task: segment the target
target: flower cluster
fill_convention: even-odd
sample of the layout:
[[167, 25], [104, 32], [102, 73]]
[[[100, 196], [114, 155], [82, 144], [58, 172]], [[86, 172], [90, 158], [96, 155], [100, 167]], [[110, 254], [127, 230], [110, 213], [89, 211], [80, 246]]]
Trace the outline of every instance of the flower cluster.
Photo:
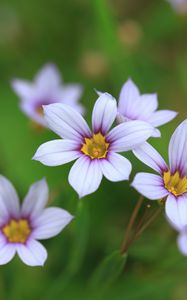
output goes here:
[[[82, 93], [82, 87], [78, 85], [62, 85], [59, 73], [54, 65], [46, 65], [36, 76], [34, 83], [16, 79], [12, 83], [13, 88], [21, 99], [21, 108], [32, 120], [50, 129], [61, 138], [41, 144], [32, 159], [39, 161], [46, 166], [59, 166], [76, 160], [71, 168], [68, 179], [70, 184], [81, 198], [96, 191], [99, 187], [103, 176], [113, 182], [128, 180], [132, 169], [131, 162], [121, 154], [131, 150], [137, 158], [160, 174], [138, 173], [133, 180], [132, 186], [143, 195], [152, 200], [162, 200], [165, 204], [166, 217], [170, 224], [180, 233], [178, 241], [179, 247], [183, 253], [187, 255], [187, 127], [187, 119], [178, 126], [171, 138], [169, 146], [169, 167], [161, 156], [147, 141], [151, 137], [160, 137], [162, 133], [156, 128], [176, 118], [177, 112], [169, 110], [158, 110], [158, 100], [156, 94], [141, 94], [136, 86], [130, 78], [123, 86], [120, 94], [118, 103], [110, 94], [98, 92], [98, 97], [93, 108], [92, 117], [92, 128], [90, 128], [82, 115], [83, 107], [77, 101]], [[45, 208], [48, 197], [48, 189], [45, 179], [32, 185], [21, 207], [15, 190], [9, 181], [1, 176], [0, 183], [0, 264], [4, 264], [11, 260], [17, 251], [22, 261], [31, 266], [43, 265], [47, 256], [46, 250], [37, 240], [49, 238], [57, 234], [72, 220], [72, 216], [66, 211], [60, 208]]]

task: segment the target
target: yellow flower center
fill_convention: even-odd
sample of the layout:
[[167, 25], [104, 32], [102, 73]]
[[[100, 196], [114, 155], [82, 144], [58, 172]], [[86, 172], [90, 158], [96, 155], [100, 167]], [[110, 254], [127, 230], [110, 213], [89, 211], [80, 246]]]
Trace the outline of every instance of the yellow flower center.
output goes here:
[[26, 219], [21, 219], [17, 220], [12, 220], [6, 225], [2, 228], [2, 231], [6, 237], [9, 242], [14, 243], [25, 243], [27, 240], [31, 232], [31, 229], [29, 223]]
[[36, 112], [41, 116], [45, 115], [44, 114], [42, 104], [40, 107], [39, 105], [36, 109]]
[[90, 138], [85, 138], [85, 141], [81, 149], [81, 150], [84, 154], [88, 156], [92, 159], [96, 159], [105, 158], [107, 154], [109, 145], [110, 144], [106, 142], [105, 137], [100, 133], [96, 133], [98, 134], [92, 134], [94, 135]]
[[165, 171], [163, 176], [165, 188], [174, 195], [177, 196], [181, 195], [187, 192], [187, 176], [181, 178], [179, 173], [178, 171], [173, 175], [171, 175], [170, 171], [167, 171], [166, 173]]

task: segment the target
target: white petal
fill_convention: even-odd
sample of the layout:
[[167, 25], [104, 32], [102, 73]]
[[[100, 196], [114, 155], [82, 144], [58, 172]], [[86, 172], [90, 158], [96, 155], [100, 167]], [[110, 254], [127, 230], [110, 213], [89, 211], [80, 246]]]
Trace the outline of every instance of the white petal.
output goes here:
[[4, 177], [0, 175], [0, 197], [4, 203], [4, 206], [1, 202], [0, 207], [5, 211], [3, 207], [5, 206], [10, 216], [17, 217], [19, 216], [20, 209], [18, 196], [16, 191], [12, 184], [9, 180]]
[[138, 108], [138, 117], [141, 118], [143, 119], [141, 120], [147, 120], [147, 116], [148, 117], [157, 109], [158, 105], [158, 103], [157, 94], [143, 94], [145, 95], [141, 95], [139, 99], [139, 103], [137, 110]]
[[80, 199], [81, 198], [96, 191], [98, 188], [101, 182], [102, 178], [102, 173], [99, 165], [99, 161], [95, 159], [96, 160], [89, 160], [91, 159], [85, 156], [82, 156], [75, 162], [70, 171], [69, 176], [69, 181], [70, 185], [74, 188], [79, 195]]
[[183, 227], [181, 217], [179, 211], [178, 203], [178, 199], [171, 194], [169, 194], [166, 201], [165, 208], [166, 215], [169, 221], [171, 221], [171, 224], [176, 228], [179, 230], [181, 230]]
[[30, 82], [23, 80], [18, 79], [14, 79], [12, 82], [12, 87], [18, 96], [22, 98], [22, 100], [27, 100], [31, 99], [31, 98], [33, 94], [33, 86]]
[[142, 144], [153, 134], [154, 130], [154, 128], [149, 124], [145, 122], [141, 121], [128, 121], [130, 122], [123, 123], [117, 126], [111, 130], [107, 136], [107, 140], [111, 143], [110, 148], [111, 151], [118, 152], [128, 151], [136, 148]]
[[185, 230], [181, 232], [178, 237], [177, 241], [178, 247], [182, 254], [186, 256], [187, 256], [187, 234], [186, 230]]
[[117, 113], [117, 105], [116, 101], [110, 94], [106, 93], [102, 93], [99, 97], [94, 106], [92, 116], [92, 123], [93, 131], [96, 133], [100, 132], [105, 135], [112, 125], [116, 117]]
[[66, 211], [60, 208], [52, 207], [44, 209], [44, 210], [41, 215], [34, 220], [34, 226], [35, 228], [31, 236], [35, 239], [47, 239], [57, 235], [58, 234], [64, 229], [64, 227], [68, 225], [71, 221], [73, 216]]
[[185, 120], [177, 127], [170, 140], [169, 147], [169, 159], [171, 172], [173, 173], [178, 170], [179, 171], [180, 171], [182, 176], [186, 176], [187, 174], [187, 120]]
[[48, 187], [47, 183], [45, 179], [41, 179], [43, 180], [38, 181], [32, 185], [31, 186], [25, 198], [22, 206], [21, 211], [22, 216], [28, 217], [26, 216], [31, 216], [32, 218], [37, 216], [40, 215], [40, 214], [46, 205], [48, 200], [48, 196], [49, 192], [48, 191]]
[[169, 110], [159, 110], [161, 111], [157, 111], [152, 114], [147, 121], [151, 123], [154, 127], [158, 127], [169, 122], [175, 118], [177, 114], [177, 112]]
[[139, 91], [137, 87], [131, 79], [129, 79], [123, 86], [120, 93], [119, 99], [118, 110], [122, 115], [127, 116], [131, 115], [134, 109], [135, 106], [136, 108], [136, 101], [139, 97], [140, 95]]
[[185, 196], [186, 195], [182, 195], [177, 198], [177, 202], [179, 214], [181, 221], [182, 226], [187, 226], [187, 195]]
[[62, 103], [64, 103], [70, 105], [75, 105], [82, 95], [83, 93], [83, 89], [82, 85], [78, 84], [66, 84], [61, 90], [61, 95]]
[[0, 246], [0, 265], [2, 265], [6, 264], [12, 260], [15, 255], [16, 251], [16, 249], [15, 245], [6, 243], [6, 244]]
[[20, 105], [21, 110], [32, 120], [37, 123], [44, 127], [47, 127], [47, 124], [45, 120], [43, 115], [39, 114], [36, 110], [35, 103], [31, 101], [23, 101], [25, 102], [21, 102]]
[[108, 180], [116, 182], [114, 181], [117, 181], [128, 180], [131, 172], [132, 167], [130, 162], [124, 157], [118, 154], [114, 153], [109, 153], [107, 159], [102, 159], [100, 162], [101, 167], [103, 174]]
[[45, 89], [49, 87], [54, 88], [58, 87], [60, 85], [61, 81], [61, 77], [59, 72], [57, 68], [54, 64], [47, 64], [40, 70], [36, 76], [35, 81], [37, 85]]
[[149, 143], [146, 142], [134, 150], [133, 151], [134, 155], [141, 161], [145, 164], [152, 168], [154, 170], [161, 174], [166, 171], [168, 170], [168, 168], [164, 160], [161, 156]]
[[168, 195], [168, 191], [164, 188], [163, 183], [163, 179], [159, 176], [154, 174], [144, 173], [138, 173], [135, 177], [133, 183], [132, 181], [132, 186], [141, 194], [148, 198], [148, 199], [155, 200], [161, 199], [167, 196]]
[[91, 132], [86, 122], [80, 114], [76, 111], [69, 105], [64, 104], [60, 103], [57, 103], [45, 106], [44, 107], [44, 112], [45, 118], [48, 124], [49, 128], [63, 138], [68, 139], [79, 141], [86, 137], [90, 136]]
[[69, 162], [74, 160], [79, 157], [80, 157], [81, 153], [79, 149], [77, 149], [81, 147], [80, 146], [77, 142], [69, 140], [55, 140], [48, 142], [41, 145], [38, 149], [33, 158], [34, 160], [38, 160], [39, 161], [45, 165], [50, 166], [58, 166]]
[[33, 266], [43, 266], [47, 258], [47, 252], [43, 245], [37, 241], [31, 239], [27, 241], [26, 245], [22, 244], [18, 244], [17, 247], [17, 252], [20, 258], [26, 265]]

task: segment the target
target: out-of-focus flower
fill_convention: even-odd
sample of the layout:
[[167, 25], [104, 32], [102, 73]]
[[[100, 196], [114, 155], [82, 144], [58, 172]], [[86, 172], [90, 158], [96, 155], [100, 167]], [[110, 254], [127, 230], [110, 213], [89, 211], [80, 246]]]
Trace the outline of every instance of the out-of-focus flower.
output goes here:
[[187, 13], [187, 0], [167, 0], [173, 7], [178, 13], [185, 14]]
[[[145, 94], [141, 95], [137, 87], [130, 78], [123, 86], [120, 93], [118, 107], [118, 112], [117, 119], [119, 123], [124, 122], [131, 120], [141, 120], [149, 123], [156, 128], [170, 121], [175, 118], [177, 114], [175, 111], [167, 110], [160, 110], [156, 111], [158, 106], [157, 94]], [[160, 132], [161, 131], [157, 130], [158, 136], [160, 136]]]
[[37, 123], [43, 126], [47, 126], [45, 120], [43, 116], [43, 111], [42, 106], [47, 105], [53, 103], [62, 102], [68, 104], [81, 113], [84, 111], [82, 106], [78, 102], [82, 94], [83, 90], [81, 85], [77, 84], [63, 84], [58, 70], [55, 65], [51, 64], [47, 64], [42, 68], [36, 76], [34, 82], [29, 82], [24, 80], [16, 79], [12, 80], [12, 86], [17, 95], [20, 97], [21, 101], [20, 105], [23, 112], [30, 118]]
[[72, 220], [72, 216], [66, 211], [60, 208], [53, 207], [45, 208], [48, 200], [48, 187], [46, 181], [42, 180], [35, 183], [30, 187], [29, 191], [24, 200], [21, 208], [20, 206], [18, 196], [13, 186], [7, 179], [0, 175], [0, 265], [8, 263], [14, 256], [17, 253], [21, 260], [26, 264], [30, 266], [42, 266], [47, 258], [47, 252], [43, 245], [39, 242], [37, 240], [50, 238], [56, 235]]
[[85, 53], [81, 60], [80, 65], [81, 70], [88, 76], [92, 78], [97, 78], [106, 75], [109, 67], [108, 62], [106, 57], [103, 53], [94, 51], [90, 51], [90, 52]]
[[139, 22], [137, 22], [133, 20], [126, 20], [119, 24], [118, 31], [118, 33], [119, 39], [122, 44], [125, 47], [133, 48], [137, 46], [139, 43], [141, 39], [143, 34], [142, 29], [138, 23]]
[[170, 139], [169, 148], [169, 168], [164, 160], [156, 150], [150, 145], [146, 143], [133, 151], [136, 157], [154, 170], [158, 172], [159, 175], [144, 173], [138, 173], [135, 177], [132, 186], [149, 199], [153, 200], [166, 198], [165, 209], [168, 219], [179, 228], [187, 226], [187, 120], [184, 120], [177, 128]]
[[76, 190], [80, 198], [97, 190], [101, 182], [103, 175], [110, 181], [114, 181], [128, 180], [131, 169], [131, 163], [124, 157], [116, 153], [130, 150], [145, 142], [153, 133], [155, 129], [149, 124], [142, 121], [135, 121], [121, 124], [109, 131], [117, 115], [117, 104], [115, 99], [107, 93], [103, 93], [99, 97], [94, 106], [92, 116], [92, 132], [83, 117], [71, 107], [64, 104], [52, 104], [44, 107], [44, 115], [49, 127], [63, 139], [48, 142], [40, 146], [33, 159], [37, 160], [48, 166], [58, 166], [77, 159], [70, 171], [69, 180], [70, 185]]

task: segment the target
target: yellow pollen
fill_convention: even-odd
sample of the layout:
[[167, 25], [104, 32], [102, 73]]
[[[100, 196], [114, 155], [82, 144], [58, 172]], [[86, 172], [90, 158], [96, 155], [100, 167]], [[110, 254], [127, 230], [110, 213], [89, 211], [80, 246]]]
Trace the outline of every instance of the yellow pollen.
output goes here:
[[6, 237], [9, 242], [14, 243], [25, 243], [27, 240], [31, 232], [31, 229], [27, 220], [26, 219], [22, 219], [16, 220], [13, 219], [6, 225], [2, 228], [2, 231]]
[[40, 107], [39, 105], [36, 109], [36, 112], [41, 116], [45, 115], [44, 114], [42, 104]]
[[106, 142], [105, 137], [100, 133], [96, 133], [98, 134], [92, 134], [94, 135], [90, 138], [85, 138], [85, 141], [83, 145], [82, 146], [81, 150], [84, 154], [88, 156], [92, 159], [96, 159], [105, 158], [107, 154], [109, 145], [110, 144]]
[[178, 171], [173, 175], [171, 175], [170, 171], [167, 171], [166, 173], [165, 171], [163, 176], [165, 188], [174, 195], [177, 196], [181, 195], [187, 192], [187, 176], [181, 178], [179, 173]]

